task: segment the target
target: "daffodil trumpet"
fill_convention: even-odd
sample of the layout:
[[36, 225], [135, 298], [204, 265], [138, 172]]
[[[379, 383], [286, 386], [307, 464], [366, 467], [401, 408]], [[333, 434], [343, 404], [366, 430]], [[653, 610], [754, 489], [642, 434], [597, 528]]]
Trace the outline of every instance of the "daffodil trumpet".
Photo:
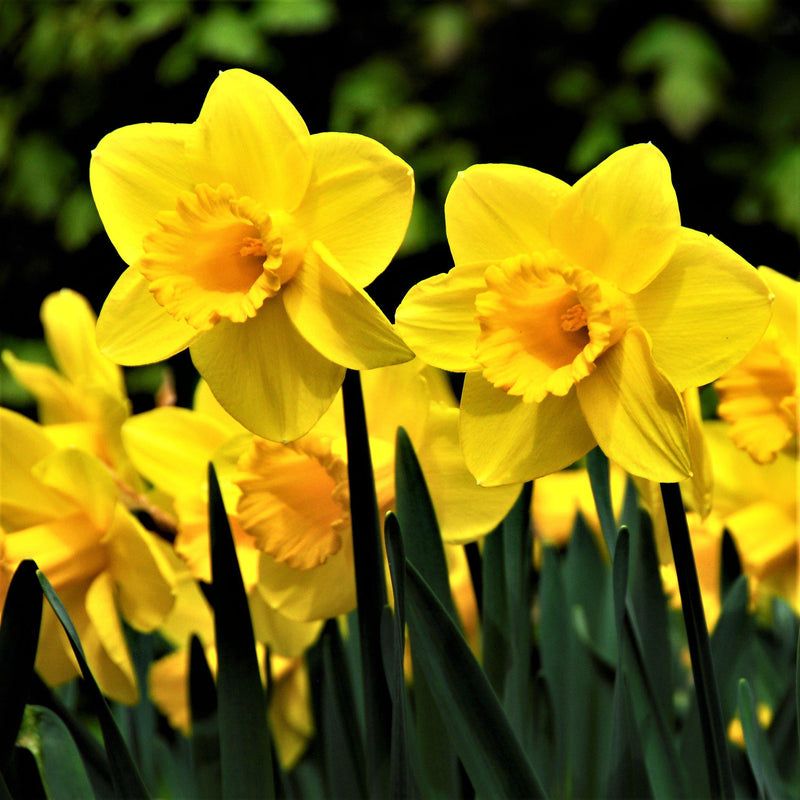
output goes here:
[[735, 796], [731, 763], [726, 744], [726, 734], [716, 677], [713, 666], [708, 632], [690, 536], [679, 485], [675, 483], [661, 483], [661, 491], [679, 587], [703, 736], [710, 789], [712, 797], [734, 800]]

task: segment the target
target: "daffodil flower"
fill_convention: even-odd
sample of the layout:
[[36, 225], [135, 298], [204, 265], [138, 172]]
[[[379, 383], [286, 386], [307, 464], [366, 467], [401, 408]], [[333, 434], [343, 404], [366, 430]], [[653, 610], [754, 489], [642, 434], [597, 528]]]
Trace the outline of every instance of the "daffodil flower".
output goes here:
[[[124, 425], [123, 438], [133, 460], [148, 479], [174, 497], [181, 524], [175, 547], [200, 577], [208, 573], [207, 522], [202, 512], [204, 475], [200, 466], [212, 458], [217, 468], [239, 556], [257, 636], [262, 640], [281, 639], [294, 629], [285, 619], [308, 623], [350, 612], [356, 605], [346, 445], [340, 396], [307, 436], [283, 446], [248, 434], [217, 405], [204, 383], [199, 385], [194, 411], [164, 407], [132, 417]], [[363, 385], [378, 503], [382, 515], [394, 504], [394, 448], [397, 425], [403, 424], [408, 430], [428, 483], [444, 541], [458, 543], [476, 539], [494, 529], [513, 504], [520, 489], [514, 486], [491, 490], [478, 487], [464, 465], [458, 442], [457, 409], [445, 376], [416, 362], [365, 372]]]
[[769, 292], [753, 268], [720, 241], [682, 226], [667, 160], [653, 145], [634, 145], [612, 155], [572, 186], [528, 167], [498, 164], [473, 166], [459, 175], [445, 203], [447, 234], [456, 267], [413, 286], [396, 312], [396, 326], [415, 353], [433, 366], [466, 374], [461, 403], [460, 432], [467, 465], [481, 484], [494, 485], [536, 478], [570, 465], [596, 445], [629, 473], [660, 481], [676, 481], [690, 475], [689, 435], [680, 391], [712, 381], [740, 359], [760, 338], [769, 320]]
[[41, 306], [40, 313], [45, 338], [57, 368], [18, 359], [9, 351], [3, 351], [2, 358], [15, 380], [29, 390], [36, 400], [39, 420], [48, 436], [60, 447], [75, 446], [97, 455], [132, 489], [140, 489], [138, 478], [122, 446], [119, 429], [131, 411], [121, 368], [100, 352], [95, 339], [96, 318], [87, 300], [69, 288], [47, 295]]
[[800, 292], [797, 281], [765, 267], [759, 267], [759, 273], [775, 295], [772, 320], [763, 338], [744, 359], [716, 381], [715, 387], [719, 395], [718, 414], [730, 424], [729, 434], [737, 446], [747, 451], [757, 463], [767, 463], [773, 460], [778, 452], [784, 449], [797, 453], [798, 417], [798, 390], [797, 377], [800, 358], [800, 344], [797, 321]]
[[[128, 704], [137, 702], [138, 690], [134, 667], [127, 647], [120, 615], [136, 630], [153, 631], [163, 621], [174, 603], [175, 578], [161, 542], [145, 530], [118, 500], [118, 489], [107, 468], [96, 457], [76, 448], [58, 449], [36, 423], [7, 409], [0, 409], [0, 605], [4, 600], [12, 574], [22, 560], [32, 557], [53, 585], [69, 613], [80, 638], [89, 666], [105, 695]], [[80, 674], [54, 612], [47, 606], [44, 612], [35, 669], [49, 685], [58, 685]]]
[[385, 269], [404, 237], [413, 198], [413, 175], [409, 166], [372, 139], [348, 133], [310, 134], [299, 113], [275, 87], [253, 74], [237, 69], [222, 72], [210, 88], [197, 121], [191, 124], [138, 124], [116, 130], [105, 137], [93, 152], [90, 170], [92, 192], [104, 227], [123, 260], [129, 265], [107, 297], [98, 321], [97, 335], [101, 350], [120, 364], [157, 362], [189, 347], [193, 361], [223, 406], [247, 428], [268, 439], [287, 442], [307, 432], [329, 405], [341, 385], [346, 368], [365, 369], [409, 360], [412, 355], [363, 288]]

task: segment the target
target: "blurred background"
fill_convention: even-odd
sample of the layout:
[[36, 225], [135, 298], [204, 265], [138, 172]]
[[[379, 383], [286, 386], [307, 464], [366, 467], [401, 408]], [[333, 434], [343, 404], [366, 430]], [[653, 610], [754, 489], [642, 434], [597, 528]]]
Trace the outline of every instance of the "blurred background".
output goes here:
[[[356, 131], [378, 139], [414, 167], [417, 184], [414, 215], [405, 244], [395, 262], [369, 290], [389, 316], [414, 282], [452, 266], [444, 236], [443, 201], [457, 172], [476, 162], [508, 162], [531, 166], [572, 182], [618, 147], [651, 140], [670, 160], [684, 225], [715, 235], [755, 265], [765, 264], [796, 278], [800, 267], [800, 12], [793, 0], [674, 0], [668, 4], [607, 0], [467, 0], [461, 3], [418, 0], [265, 0], [258, 2], [210, 2], [206, 0], [0, 0], [0, 346], [23, 358], [48, 361], [38, 315], [40, 302], [50, 292], [66, 286], [87, 295], [96, 312], [124, 266], [102, 230], [88, 187], [89, 152], [105, 134], [120, 126], [145, 121], [192, 122], [218, 70], [238, 65], [264, 76], [288, 96], [313, 131]], [[164, 372], [161, 366], [130, 371], [133, 400], [147, 405]], [[181, 403], [189, 403], [193, 372], [186, 353], [173, 359]], [[25, 409], [29, 400], [5, 372], [0, 373], [0, 403]]]

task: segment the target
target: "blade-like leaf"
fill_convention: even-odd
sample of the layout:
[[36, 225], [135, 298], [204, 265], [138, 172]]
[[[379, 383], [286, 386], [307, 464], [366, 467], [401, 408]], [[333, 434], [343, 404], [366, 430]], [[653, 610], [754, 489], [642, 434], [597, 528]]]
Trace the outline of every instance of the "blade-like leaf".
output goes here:
[[608, 459], [599, 447], [595, 447], [586, 456], [588, 473], [603, 536], [610, 554], [614, 554], [617, 532], [617, 527], [614, 515], [610, 487], [610, 473]]
[[387, 601], [379, 520], [373, 470], [359, 372], [348, 369], [342, 386], [348, 461], [348, 470], [358, 615], [366, 730], [367, 770], [370, 796], [385, 796], [388, 778], [391, 734], [391, 700], [383, 669], [380, 632], [382, 610]]
[[220, 744], [220, 734], [216, 685], [207, 661], [202, 643], [194, 634], [191, 638], [189, 657], [189, 696], [192, 730], [191, 735], [192, 757], [198, 800], [217, 800], [222, 797]]
[[127, 800], [135, 798], [145, 798], [149, 796], [135, 763], [97, 683], [89, 668], [74, 626], [63, 604], [44, 574], [39, 570], [36, 574], [45, 596], [53, 609], [67, 635], [84, 679], [87, 692], [91, 699], [100, 724], [111, 770], [112, 779], [117, 797]]
[[222, 787], [223, 797], [268, 798], [275, 798], [265, 694], [260, 675], [248, 602], [241, 576], [235, 547], [214, 467], [209, 463], [208, 475], [210, 539], [215, 633], [218, 661], [217, 683]]
[[417, 631], [418, 662], [426, 675], [443, 718], [450, 720], [448, 732], [477, 793], [486, 797], [517, 797], [536, 798], [545, 796], [543, 789], [514, 734], [497, 698], [457, 627], [414, 566], [407, 561], [406, 584], [406, 603], [410, 629]]
[[36, 577], [36, 564], [28, 559], [21, 562], [11, 580], [7, 593], [0, 626], [0, 772], [8, 764], [21, 722], [33, 674], [38, 643], [42, 610], [42, 592]]
[[44, 706], [27, 706], [23, 727], [25, 735], [20, 741], [25, 741], [35, 756], [38, 764], [43, 785], [49, 800], [90, 800], [95, 796], [79, 751], [66, 726], [56, 713]]

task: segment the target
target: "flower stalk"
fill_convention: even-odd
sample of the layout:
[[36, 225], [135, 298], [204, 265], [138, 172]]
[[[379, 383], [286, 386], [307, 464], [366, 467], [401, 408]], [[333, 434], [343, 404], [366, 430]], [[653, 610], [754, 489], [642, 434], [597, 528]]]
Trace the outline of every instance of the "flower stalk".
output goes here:
[[679, 485], [675, 483], [661, 483], [661, 490], [680, 593], [703, 737], [711, 797], [731, 800], [735, 797], [731, 764], [726, 744], [726, 737], [716, 677], [714, 672], [709, 639], [693, 552]]

